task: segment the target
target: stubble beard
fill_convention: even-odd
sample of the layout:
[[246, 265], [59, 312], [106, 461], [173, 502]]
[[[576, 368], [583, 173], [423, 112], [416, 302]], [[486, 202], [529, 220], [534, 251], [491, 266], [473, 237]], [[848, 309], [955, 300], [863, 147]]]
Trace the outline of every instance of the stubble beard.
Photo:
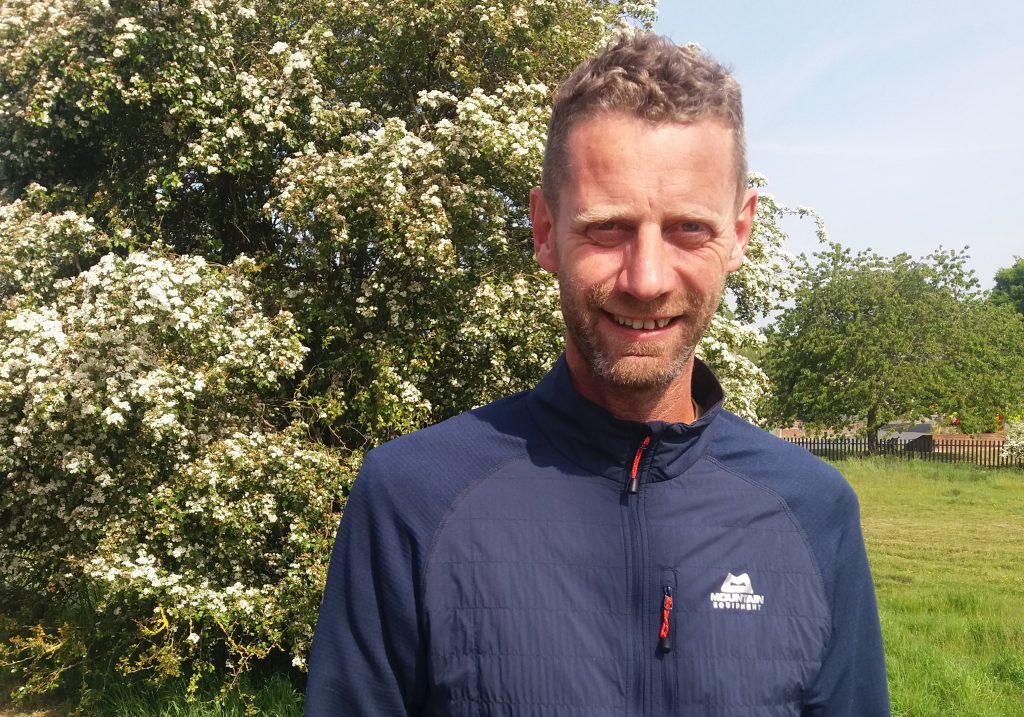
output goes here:
[[[613, 297], [611, 288], [603, 285], [585, 286], [570, 278], [560, 281], [560, 301], [567, 330], [578, 350], [597, 378], [613, 387], [648, 392], [664, 389], [684, 372], [719, 305], [721, 290], [703, 297], [688, 292], [659, 302], [638, 302], [626, 296]], [[617, 313], [632, 316], [679, 316], [672, 324], [673, 334], [662, 340], [650, 341], [621, 342], [601, 331], [598, 325], [610, 304]]]

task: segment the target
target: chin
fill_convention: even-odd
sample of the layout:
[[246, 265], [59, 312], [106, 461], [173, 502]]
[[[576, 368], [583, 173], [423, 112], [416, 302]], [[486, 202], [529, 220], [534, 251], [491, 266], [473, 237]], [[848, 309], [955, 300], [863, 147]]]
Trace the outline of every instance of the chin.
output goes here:
[[596, 376], [607, 383], [617, 387], [645, 391], [649, 391], [666, 388], [683, 373], [692, 355], [692, 351], [686, 354], [674, 357], [632, 356], [621, 356], [613, 360], [598, 356], [589, 361]]

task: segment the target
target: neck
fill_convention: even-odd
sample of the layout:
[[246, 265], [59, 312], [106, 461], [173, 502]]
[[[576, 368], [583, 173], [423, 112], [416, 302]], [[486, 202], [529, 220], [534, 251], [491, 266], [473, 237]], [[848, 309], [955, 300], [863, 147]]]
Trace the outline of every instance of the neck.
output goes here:
[[566, 359], [573, 385], [579, 393], [592, 402], [604, 408], [617, 418], [639, 422], [657, 421], [691, 423], [698, 418], [696, 406], [692, 398], [691, 385], [694, 360], [692, 356], [680, 374], [667, 384], [654, 387], [640, 388], [612, 384], [596, 375], [586, 360], [574, 351], [567, 351]]

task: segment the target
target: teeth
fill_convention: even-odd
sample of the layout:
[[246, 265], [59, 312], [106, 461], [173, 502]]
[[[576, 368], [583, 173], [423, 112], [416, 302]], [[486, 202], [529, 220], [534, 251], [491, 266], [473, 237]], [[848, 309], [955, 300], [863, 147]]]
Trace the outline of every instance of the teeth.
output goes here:
[[616, 322], [624, 326], [630, 327], [636, 330], [652, 330], [656, 328], [662, 328], [668, 325], [672, 318], [647, 319], [631, 318], [613, 315]]

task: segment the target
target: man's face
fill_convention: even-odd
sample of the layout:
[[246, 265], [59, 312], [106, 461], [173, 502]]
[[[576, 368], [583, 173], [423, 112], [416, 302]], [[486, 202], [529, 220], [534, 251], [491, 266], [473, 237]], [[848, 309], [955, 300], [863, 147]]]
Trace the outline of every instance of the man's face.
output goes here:
[[669, 386], [690, 364], [695, 348], [717, 308], [727, 274], [741, 265], [757, 200], [753, 190], [737, 196], [732, 132], [711, 118], [687, 124], [671, 123], [654, 124], [625, 114], [605, 114], [583, 121], [569, 133], [567, 182], [559, 191], [557, 217], [552, 213], [539, 189], [530, 194], [535, 250], [540, 266], [559, 275], [562, 310], [567, 328], [567, 356], [575, 379], [623, 388], [652, 389]]

